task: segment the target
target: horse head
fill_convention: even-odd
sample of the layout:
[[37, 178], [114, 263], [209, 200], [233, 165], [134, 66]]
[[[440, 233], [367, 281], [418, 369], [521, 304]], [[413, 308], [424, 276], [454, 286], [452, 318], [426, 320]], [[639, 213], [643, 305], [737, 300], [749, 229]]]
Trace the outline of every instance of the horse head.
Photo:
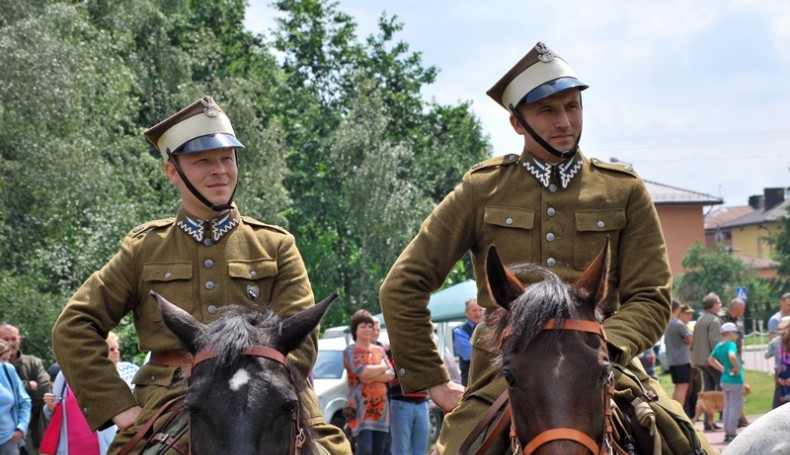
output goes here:
[[[524, 454], [539, 453], [588, 454], [604, 453], [611, 386], [613, 380], [599, 306], [606, 298], [609, 264], [609, 241], [573, 285], [567, 284], [550, 271], [533, 264], [516, 265], [509, 268], [503, 264], [494, 246], [489, 247], [486, 264], [486, 275], [490, 295], [501, 308], [490, 319], [496, 341], [500, 344], [502, 373], [507, 382], [512, 415], [511, 437], [514, 448]], [[517, 276], [529, 277], [532, 284], [526, 287]]]
[[190, 418], [191, 454], [235, 453], [256, 454], [280, 453], [285, 454], [312, 454], [311, 436], [299, 394], [305, 386], [305, 379], [292, 367], [286, 357], [288, 353], [300, 346], [315, 328], [330, 305], [337, 297], [337, 293], [317, 304], [286, 319], [281, 319], [269, 310], [259, 311], [243, 306], [231, 306], [224, 308], [218, 318], [209, 324], [203, 324], [187, 312], [157, 294], [151, 293], [160, 306], [164, 322], [194, 357], [184, 404]]

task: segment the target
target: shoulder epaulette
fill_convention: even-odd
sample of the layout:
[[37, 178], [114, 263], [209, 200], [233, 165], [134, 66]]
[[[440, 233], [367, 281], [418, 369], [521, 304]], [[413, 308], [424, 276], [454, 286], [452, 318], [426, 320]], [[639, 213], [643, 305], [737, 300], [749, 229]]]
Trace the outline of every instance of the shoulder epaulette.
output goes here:
[[470, 169], [471, 173], [482, 169], [512, 164], [516, 162], [519, 156], [515, 154], [509, 154], [507, 155], [499, 156], [491, 158], [473, 165]]
[[169, 217], [163, 219], [155, 220], [144, 223], [132, 229], [128, 235], [135, 237], [143, 236], [149, 232], [153, 230], [161, 228], [170, 226], [175, 223], [176, 217]]
[[248, 216], [242, 216], [243, 221], [247, 224], [263, 228], [277, 232], [285, 234], [290, 234], [285, 228], [275, 225], [267, 224], [255, 219]]
[[629, 164], [607, 162], [593, 157], [590, 161], [593, 166], [604, 169], [615, 171], [622, 173], [627, 174], [634, 177], [638, 177], [638, 175], [631, 165], [627, 165]]

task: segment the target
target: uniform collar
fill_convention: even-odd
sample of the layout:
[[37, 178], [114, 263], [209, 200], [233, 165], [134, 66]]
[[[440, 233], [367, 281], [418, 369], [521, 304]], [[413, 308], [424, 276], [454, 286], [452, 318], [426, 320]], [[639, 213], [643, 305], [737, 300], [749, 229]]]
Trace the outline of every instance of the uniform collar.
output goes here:
[[217, 242], [239, 224], [240, 216], [234, 203], [232, 208], [222, 212], [216, 216], [208, 220], [202, 220], [192, 216], [181, 208], [176, 219], [176, 225], [185, 233], [194, 239], [197, 243], [205, 243], [207, 239], [213, 242]]
[[572, 157], [565, 161], [557, 164], [551, 164], [538, 159], [525, 150], [522, 156], [522, 167], [531, 175], [536, 178], [540, 184], [546, 188], [550, 186], [553, 174], [556, 175], [563, 189], [567, 188], [570, 183], [573, 179], [581, 170], [583, 166], [583, 157], [579, 151]]

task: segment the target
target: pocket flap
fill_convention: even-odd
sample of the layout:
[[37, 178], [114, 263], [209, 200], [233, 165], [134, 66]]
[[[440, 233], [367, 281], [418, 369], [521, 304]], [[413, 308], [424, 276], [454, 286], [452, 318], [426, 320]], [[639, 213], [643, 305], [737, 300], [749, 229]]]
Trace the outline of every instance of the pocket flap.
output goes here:
[[250, 261], [246, 262], [236, 261], [228, 263], [230, 277], [251, 280], [257, 280], [266, 277], [270, 277], [276, 275], [278, 270], [275, 260], [271, 259], [263, 259], [265, 260]]
[[498, 206], [487, 206], [485, 209], [484, 220], [486, 223], [499, 226], [526, 229], [533, 229], [534, 223], [535, 211], [521, 208]]
[[191, 263], [160, 263], [156, 264], [145, 264], [142, 271], [143, 280], [149, 282], [165, 282], [181, 280], [188, 280], [192, 278], [193, 271], [193, 267]]
[[587, 211], [579, 211], [575, 212], [576, 226], [577, 231], [586, 231], [599, 232], [623, 229], [626, 225], [626, 220], [625, 211], [618, 209], [611, 210]]

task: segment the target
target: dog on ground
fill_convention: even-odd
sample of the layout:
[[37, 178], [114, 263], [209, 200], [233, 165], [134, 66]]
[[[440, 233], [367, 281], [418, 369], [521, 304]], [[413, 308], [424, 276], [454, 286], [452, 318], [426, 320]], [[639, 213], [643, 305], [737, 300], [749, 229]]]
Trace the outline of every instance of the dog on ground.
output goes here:
[[[706, 427], [712, 427], [715, 414], [723, 411], [724, 405], [723, 393], [720, 391], [699, 392], [693, 422], [697, 422], [700, 416], [704, 414], [705, 418], [704, 422]], [[748, 396], [751, 392], [749, 383], [744, 384], [744, 397]], [[746, 421], [745, 417], [742, 410], [740, 420], [742, 421]]]

